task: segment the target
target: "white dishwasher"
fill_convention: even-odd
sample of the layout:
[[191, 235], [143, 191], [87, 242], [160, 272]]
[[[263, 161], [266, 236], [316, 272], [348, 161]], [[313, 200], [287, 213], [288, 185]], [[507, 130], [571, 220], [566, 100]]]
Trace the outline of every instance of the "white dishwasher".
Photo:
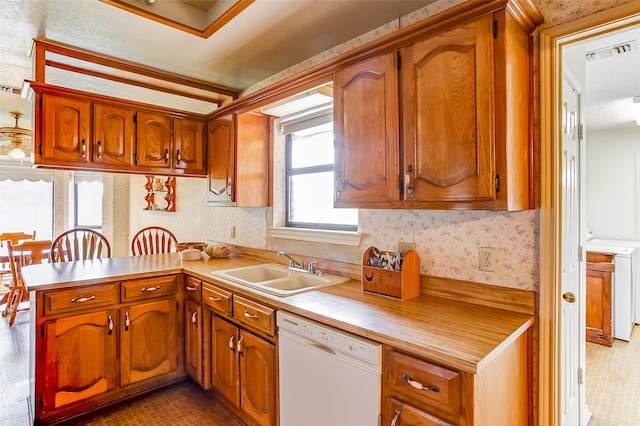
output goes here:
[[278, 310], [277, 317], [279, 343], [280, 426], [377, 426], [380, 422], [381, 387], [381, 344], [345, 332], [290, 313]]

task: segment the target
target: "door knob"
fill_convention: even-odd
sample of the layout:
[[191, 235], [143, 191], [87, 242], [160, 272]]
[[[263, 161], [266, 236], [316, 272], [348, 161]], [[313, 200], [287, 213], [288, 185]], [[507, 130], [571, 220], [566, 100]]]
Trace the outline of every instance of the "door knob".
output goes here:
[[574, 293], [570, 292], [567, 292], [563, 294], [563, 299], [569, 303], [574, 303], [576, 299], [576, 297]]

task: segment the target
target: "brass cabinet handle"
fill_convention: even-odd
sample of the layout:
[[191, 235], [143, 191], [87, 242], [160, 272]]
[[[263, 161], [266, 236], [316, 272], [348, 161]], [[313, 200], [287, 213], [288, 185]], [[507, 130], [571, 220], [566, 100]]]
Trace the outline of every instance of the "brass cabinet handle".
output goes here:
[[169, 161], [169, 150], [167, 149], [165, 149], [165, 157], [164, 161], [166, 165]]
[[197, 289], [194, 287], [187, 286], [186, 289], [189, 291], [194, 291]]
[[247, 318], [259, 319], [258, 315], [252, 314], [250, 313], [245, 309], [243, 313], [243, 315]]
[[176, 155], [176, 161], [178, 165], [181, 163], [181, 156], [180, 151], [178, 148]]
[[81, 156], [84, 158], [86, 155], [86, 143], [84, 139], [82, 140], [81, 141]]
[[237, 344], [237, 350], [238, 354], [241, 354], [242, 352], [242, 345], [244, 337], [240, 337]]
[[406, 380], [409, 385], [416, 389], [420, 390], [424, 390], [436, 392], [440, 392], [438, 387], [434, 385], [430, 386], [425, 386], [418, 382], [412, 380], [410, 375], [404, 373], [402, 377]]
[[151, 287], [144, 287], [139, 290], [142, 292], [152, 292], [160, 289], [162, 287], [158, 285], [157, 286]]
[[108, 335], [112, 335], [113, 330], [114, 326], [112, 315], [109, 315], [108, 318]]
[[129, 329], [130, 323], [130, 319], [128, 311], [126, 312], [125, 313], [125, 331], [128, 331]]
[[576, 297], [574, 293], [570, 292], [567, 292], [563, 294], [563, 299], [569, 303], [573, 303], [576, 301]]
[[390, 426], [396, 426], [400, 415], [400, 411], [396, 410], [394, 410], [394, 415], [390, 424]]
[[210, 301], [219, 302], [221, 301], [221, 299], [216, 297], [210, 296], [208, 298]]
[[98, 150], [97, 154], [97, 158], [100, 159], [102, 158], [102, 146], [101, 141], [97, 141]]
[[191, 321], [197, 328], [197, 316], [198, 312], [196, 311], [195, 310], [191, 317]]
[[90, 301], [96, 298], [95, 294], [90, 296], [70, 299], [70, 303], [81, 303], [85, 302]]
[[406, 171], [404, 179], [404, 183], [405, 189], [407, 195], [411, 195], [413, 192], [413, 188], [414, 187], [410, 186], [411, 181], [411, 177], [410, 173], [414, 172], [413, 171], [413, 165], [409, 164]]

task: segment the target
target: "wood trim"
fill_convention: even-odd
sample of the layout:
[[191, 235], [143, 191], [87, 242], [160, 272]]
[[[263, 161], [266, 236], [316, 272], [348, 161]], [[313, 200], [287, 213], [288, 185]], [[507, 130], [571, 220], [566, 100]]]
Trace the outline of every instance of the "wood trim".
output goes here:
[[560, 424], [560, 380], [561, 374], [559, 362], [560, 350], [560, 256], [562, 249], [562, 242], [559, 230], [561, 223], [561, 183], [559, 179], [560, 165], [560, 152], [557, 142], [559, 138], [559, 81], [561, 73], [560, 60], [562, 45], [579, 41], [592, 36], [637, 24], [640, 20], [640, 2], [638, 0], [542, 31], [540, 35], [540, 69], [541, 195], [540, 230], [541, 234], [540, 253], [540, 291], [539, 328], [538, 423], [552, 426]]
[[232, 97], [234, 99], [238, 97], [238, 92], [233, 89], [203, 81], [192, 79], [173, 73], [153, 68], [140, 64], [93, 52], [83, 49], [70, 46], [66, 44], [42, 38], [34, 39], [36, 55], [35, 71], [36, 81], [45, 82], [45, 66], [46, 52], [51, 52], [64, 56], [135, 74], [176, 84], [216, 93]]
[[131, 13], [150, 19], [154, 21], [185, 32], [204, 38], [208, 38], [220, 29], [256, 0], [239, 0], [219, 17], [203, 30], [193, 27], [137, 7], [120, 0], [100, 0], [105, 3], [114, 6]]
[[181, 91], [139, 81], [127, 78], [117, 76], [102, 72], [89, 70], [75, 66], [51, 60], [46, 60], [45, 65], [79, 74], [88, 75], [117, 82], [141, 87], [149, 89], [186, 97], [213, 103], [219, 107], [222, 102], [220, 99], [211, 98], [211, 97], [187, 93]]
[[535, 315], [536, 307], [536, 296], [535, 292], [511, 288], [443, 278], [427, 276], [421, 276], [421, 294], [436, 297], [471, 303], [478, 305], [530, 315]]

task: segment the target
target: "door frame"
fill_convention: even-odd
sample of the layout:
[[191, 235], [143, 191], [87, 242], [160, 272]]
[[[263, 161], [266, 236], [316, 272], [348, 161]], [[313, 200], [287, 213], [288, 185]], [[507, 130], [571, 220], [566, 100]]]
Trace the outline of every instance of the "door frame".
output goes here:
[[561, 210], [562, 190], [560, 133], [561, 129], [560, 116], [561, 110], [562, 46], [640, 23], [640, 1], [636, 0], [577, 20], [541, 31], [540, 36], [540, 184], [541, 191], [540, 202], [540, 292], [539, 318], [538, 425], [560, 425], [560, 396], [561, 388], [560, 355], [561, 257], [562, 249]]

